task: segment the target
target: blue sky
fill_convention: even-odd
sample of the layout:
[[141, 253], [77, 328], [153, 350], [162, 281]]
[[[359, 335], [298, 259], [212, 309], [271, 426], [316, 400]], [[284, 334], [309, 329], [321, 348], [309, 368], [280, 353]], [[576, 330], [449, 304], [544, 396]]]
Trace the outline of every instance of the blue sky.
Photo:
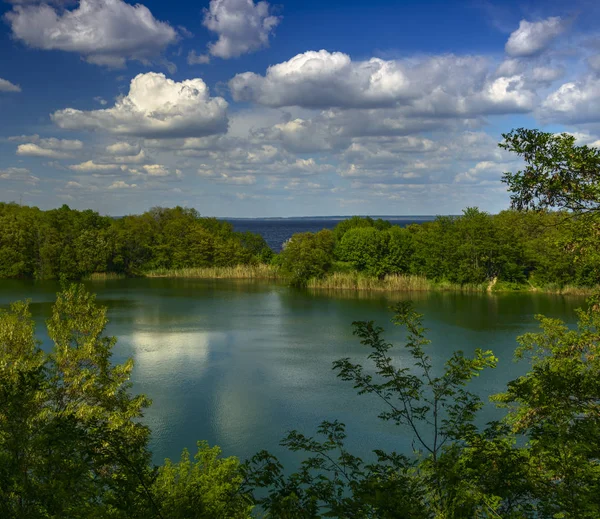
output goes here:
[[500, 180], [502, 172], [519, 169], [519, 160], [496, 147], [502, 133], [521, 126], [574, 133], [582, 144], [600, 146], [600, 7], [595, 1], [493, 2], [358, 1], [354, 0], [263, 2], [232, 0], [127, 3], [122, 0], [49, 1], [11, 0], [0, 5], [0, 201], [17, 201], [47, 209], [65, 204], [116, 215], [140, 212], [157, 205], [196, 207], [203, 215], [239, 217], [358, 214], [454, 214], [471, 205], [494, 213], [507, 207], [508, 196]]

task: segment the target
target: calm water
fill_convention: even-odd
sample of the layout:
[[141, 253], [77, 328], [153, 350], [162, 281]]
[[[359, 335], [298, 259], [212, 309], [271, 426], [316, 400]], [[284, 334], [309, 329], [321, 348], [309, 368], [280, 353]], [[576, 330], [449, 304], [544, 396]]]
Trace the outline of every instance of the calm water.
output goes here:
[[[136, 279], [89, 284], [101, 302], [109, 307], [109, 332], [119, 338], [114, 357], [118, 361], [130, 356], [135, 359], [134, 390], [148, 394], [154, 401], [145, 418], [153, 431], [153, 447], [156, 462], [167, 456], [177, 458], [183, 447], [193, 448], [198, 438], [221, 445], [225, 453], [245, 458], [263, 448], [282, 454], [277, 442], [293, 427], [311, 435], [320, 420], [337, 418], [347, 423], [350, 448], [363, 455], [368, 447], [410, 451], [410, 440], [405, 431], [376, 419], [381, 406], [372, 396], [356, 396], [351, 386], [337, 379], [330, 367], [333, 360], [347, 356], [361, 360], [366, 351], [352, 335], [351, 321], [374, 319], [389, 330], [388, 338], [400, 341], [405, 333], [389, 324], [391, 298], [382, 295], [367, 297], [348, 292], [335, 294], [302, 292], [278, 285], [228, 281]], [[526, 369], [511, 362], [516, 336], [534, 328], [533, 314], [542, 313], [574, 322], [573, 309], [583, 303], [582, 299], [526, 294], [488, 296], [443, 293], [413, 294], [417, 310], [424, 314], [432, 343], [430, 353], [438, 365], [456, 348], [470, 352], [476, 347], [491, 348], [500, 359], [499, 367], [479, 378], [473, 386], [484, 397], [501, 390], [506, 382]], [[40, 325], [49, 315], [57, 284], [0, 280], [0, 306], [20, 298], [31, 298], [34, 317]], [[492, 418], [498, 412], [490, 407], [483, 418]], [[406, 356], [400, 349], [394, 354], [400, 363]], [[38, 327], [45, 348], [50, 346]]]
[[[320, 218], [297, 218], [263, 219], [258, 218], [246, 219], [227, 219], [234, 227], [235, 231], [242, 232], [248, 231], [262, 235], [269, 246], [276, 252], [280, 251], [283, 243], [294, 234], [304, 232], [317, 232], [323, 229], [333, 229], [338, 223], [347, 218], [343, 217], [322, 217]], [[434, 216], [407, 216], [403, 217], [391, 216], [381, 217], [395, 225], [404, 226], [414, 223], [419, 223], [432, 220]]]

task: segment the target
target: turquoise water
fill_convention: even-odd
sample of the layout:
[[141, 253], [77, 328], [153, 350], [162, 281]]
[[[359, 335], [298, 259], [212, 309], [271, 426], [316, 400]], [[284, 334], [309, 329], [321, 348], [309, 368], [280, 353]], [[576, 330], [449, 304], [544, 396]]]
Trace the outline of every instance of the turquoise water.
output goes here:
[[[134, 391], [146, 393], [154, 401], [144, 418], [153, 430], [152, 446], [156, 463], [165, 457], [178, 458], [183, 446], [193, 450], [196, 440], [203, 439], [221, 446], [225, 454], [245, 458], [264, 448], [291, 459], [277, 444], [290, 428], [312, 435], [320, 421], [338, 419], [347, 424], [348, 446], [362, 456], [375, 447], [409, 453], [412, 439], [406, 430], [381, 422], [376, 416], [383, 408], [373, 396], [356, 396], [350, 384], [337, 379], [330, 366], [337, 358], [365, 359], [367, 351], [352, 334], [352, 321], [375, 320], [388, 331], [387, 338], [399, 345], [406, 332], [391, 324], [389, 307], [395, 300], [413, 298], [417, 310], [424, 314], [431, 341], [430, 354], [438, 367], [457, 348], [471, 353], [477, 347], [492, 349], [499, 358], [499, 367], [482, 375], [472, 386], [483, 398], [502, 390], [506, 382], [524, 372], [527, 366], [511, 362], [517, 335], [536, 329], [534, 314], [542, 313], [574, 323], [574, 309], [584, 304], [583, 298], [529, 294], [483, 295], [446, 293], [382, 294], [370, 295], [347, 292], [305, 292], [274, 284], [217, 280], [135, 279], [87, 283], [109, 309], [108, 333], [119, 337], [114, 357], [117, 362], [131, 356], [135, 359]], [[51, 347], [41, 325], [49, 315], [58, 284], [1, 280], [0, 285], [0, 305], [28, 297], [45, 348]], [[481, 423], [500, 415], [490, 405], [481, 416]], [[393, 356], [398, 363], [406, 360], [406, 355], [399, 346]]]

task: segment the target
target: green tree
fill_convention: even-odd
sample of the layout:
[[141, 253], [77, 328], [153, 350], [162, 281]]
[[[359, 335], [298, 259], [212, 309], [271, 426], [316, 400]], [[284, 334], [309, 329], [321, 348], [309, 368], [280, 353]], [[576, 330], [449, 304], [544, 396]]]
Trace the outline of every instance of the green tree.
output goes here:
[[442, 373], [438, 375], [425, 349], [429, 342], [426, 338], [421, 316], [412, 310], [411, 303], [401, 303], [395, 309], [395, 322], [408, 330], [406, 349], [416, 369], [394, 366], [390, 352], [393, 346], [382, 338], [383, 330], [372, 322], [356, 322], [354, 332], [371, 351], [368, 357], [374, 364], [374, 373], [346, 358], [335, 362], [334, 367], [341, 379], [352, 383], [359, 393], [377, 396], [385, 404], [379, 418], [408, 428], [414, 434], [418, 456], [413, 460], [395, 453], [376, 451], [378, 462], [367, 465], [344, 448], [345, 426], [337, 422], [324, 422], [317, 432], [326, 439], [322, 442], [292, 431], [281, 444], [292, 450], [306, 452], [312, 455], [302, 463], [300, 471], [286, 477], [278, 460], [267, 452], [261, 452], [245, 465], [251, 487], [271, 489], [267, 497], [258, 497], [257, 502], [271, 512], [270, 517], [303, 518], [330, 517], [351, 518], [389, 517], [424, 518], [476, 517], [479, 511], [496, 508], [498, 503], [488, 503], [474, 485], [468, 486], [460, 476], [460, 454], [466, 439], [476, 433], [474, 417], [483, 404], [479, 398], [465, 388], [466, 384], [483, 369], [494, 366], [497, 361], [490, 351], [476, 350], [474, 358], [468, 358], [461, 352], [455, 352], [447, 362]]
[[300, 233], [293, 235], [280, 254], [278, 260], [283, 270], [290, 276], [292, 285], [300, 287], [305, 286], [311, 278], [318, 278], [324, 276], [330, 269], [332, 265], [335, 240], [333, 231], [323, 230], [316, 233]]
[[389, 253], [388, 246], [390, 235], [385, 231], [378, 230], [374, 227], [355, 227], [345, 232], [335, 249], [335, 253], [340, 260], [351, 263], [355, 269], [373, 276], [381, 277], [388, 272], [388, 266], [385, 260]]
[[575, 136], [564, 133], [559, 135], [541, 131], [519, 128], [503, 135], [504, 140], [499, 146], [522, 157], [526, 164], [525, 169], [515, 173], [507, 172], [503, 178], [511, 195], [512, 206], [516, 209], [562, 208], [579, 212], [594, 212], [600, 210], [600, 148], [575, 145]]
[[0, 396], [3, 406], [0, 415], [0, 457], [4, 462], [0, 471], [0, 505], [6, 518], [29, 518], [142, 517], [154, 514], [158, 509], [153, 502], [150, 486], [153, 477], [147, 445], [149, 429], [138, 421], [149, 402], [144, 396], [130, 396], [129, 378], [133, 365], [131, 360], [121, 365], [112, 365], [110, 358], [115, 339], [103, 335], [106, 322], [106, 310], [96, 305], [93, 297], [80, 286], [73, 286], [59, 294], [47, 329], [54, 344], [53, 352], [46, 355], [39, 348], [33, 334], [33, 323], [26, 304], [13, 305], [11, 312], [0, 314], [0, 346], [3, 350], [0, 365]]
[[249, 519], [253, 506], [249, 496], [239, 491], [243, 478], [238, 459], [233, 457], [220, 458], [221, 450], [217, 447], [210, 448], [206, 442], [198, 442], [198, 452], [191, 461], [188, 450], [184, 450], [179, 463], [173, 463], [167, 459], [159, 469], [153, 487], [156, 498], [161, 504], [164, 519]]
[[515, 353], [518, 359], [528, 358], [531, 363], [531, 371], [508, 384], [507, 392], [495, 396], [494, 400], [509, 409], [507, 421], [513, 432], [527, 438], [526, 449], [532, 469], [532, 481], [537, 507], [541, 517], [581, 518], [597, 518], [600, 511], [600, 298], [591, 298], [588, 310], [578, 310], [579, 321], [577, 330], [570, 330], [561, 320], [537, 316], [541, 326], [541, 332], [525, 334], [518, 339], [520, 346]]

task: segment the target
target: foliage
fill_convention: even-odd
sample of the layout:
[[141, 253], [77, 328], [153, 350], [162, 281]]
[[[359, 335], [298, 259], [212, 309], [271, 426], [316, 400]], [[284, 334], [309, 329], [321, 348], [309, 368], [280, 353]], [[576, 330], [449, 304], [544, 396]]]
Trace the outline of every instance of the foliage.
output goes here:
[[527, 209], [558, 208], [581, 212], [594, 212], [600, 210], [600, 148], [575, 145], [575, 136], [565, 133], [558, 135], [537, 130], [520, 128], [503, 135], [504, 140], [499, 146], [522, 157], [526, 164], [525, 169], [514, 173], [505, 173], [503, 179], [511, 193], [512, 206], [517, 210]]
[[570, 330], [558, 320], [540, 317], [543, 331], [521, 337], [518, 356], [533, 353], [530, 373], [511, 382], [506, 393], [494, 397], [498, 403], [511, 409], [504, 421], [490, 423], [481, 431], [475, 424], [476, 413], [484, 404], [464, 386], [483, 369], [496, 365], [492, 352], [477, 350], [471, 359], [455, 351], [439, 374], [426, 352], [427, 341], [421, 319], [408, 302], [396, 306], [395, 322], [409, 329], [405, 347], [414, 367], [393, 365], [390, 345], [382, 337], [383, 330], [370, 322], [354, 323], [355, 333], [372, 352], [367, 357], [374, 363], [374, 371], [343, 358], [333, 364], [341, 379], [352, 382], [358, 393], [376, 395], [385, 406], [379, 418], [408, 428], [414, 434], [415, 455], [411, 458], [392, 452], [375, 451], [377, 461], [368, 465], [345, 449], [345, 425], [335, 421], [322, 423], [317, 432], [323, 441], [292, 431], [281, 443], [289, 449], [309, 454], [298, 471], [287, 476], [279, 461], [265, 450], [245, 464], [248, 490], [267, 489], [267, 494], [257, 494], [256, 501], [268, 511], [268, 517], [301, 518], [331, 517], [346, 518], [404, 518], [419, 519], [508, 518], [512, 519], [591, 518], [600, 515], [600, 445], [598, 432], [600, 428], [600, 306], [598, 298], [591, 300], [588, 311], [580, 311], [579, 330]]
[[322, 277], [331, 267], [333, 261], [334, 235], [332, 231], [328, 230], [323, 230], [316, 233], [300, 233], [296, 234], [290, 239], [278, 258], [278, 262], [284, 272], [289, 275], [293, 286], [301, 287], [306, 286], [309, 279]]
[[571, 330], [560, 320], [538, 316], [542, 332], [521, 335], [516, 355], [519, 360], [527, 356], [531, 363], [530, 371], [509, 384], [506, 392], [495, 396], [495, 400], [509, 409], [508, 421], [514, 433], [528, 437], [527, 451], [530, 465], [535, 468], [533, 483], [534, 496], [539, 502], [539, 508], [544, 517], [587, 518], [598, 517], [600, 510], [600, 298], [590, 298], [588, 311], [578, 310], [579, 322], [577, 330]]
[[7, 519], [133, 518], [248, 517], [251, 506], [247, 497], [238, 492], [242, 474], [235, 458], [219, 459], [219, 450], [201, 444], [194, 464], [185, 453], [179, 465], [168, 462], [158, 470], [152, 466], [148, 446], [150, 430], [139, 420], [150, 402], [144, 395], [131, 395], [130, 375], [134, 365], [131, 359], [122, 364], [113, 364], [111, 358], [116, 339], [105, 336], [106, 312], [82, 286], [73, 285], [59, 294], [46, 328], [54, 348], [48, 353], [41, 350], [34, 334], [34, 325], [27, 303], [14, 303], [8, 311], [0, 310], [0, 517]]
[[268, 262], [273, 254], [262, 237], [248, 232], [240, 233], [234, 232], [231, 224], [211, 218], [202, 218], [196, 210], [177, 207], [170, 209], [156, 207], [141, 215], [132, 215], [117, 219], [102, 216], [90, 210], [76, 211], [64, 205], [59, 209], [44, 211], [35, 208], [0, 203], [0, 277], [45, 279], [54, 278], [78, 279], [97, 273], [135, 275], [158, 269], [175, 269], [247, 265]]
[[177, 519], [248, 519], [253, 506], [248, 496], [239, 492], [242, 479], [239, 461], [235, 457], [220, 458], [221, 450], [217, 447], [210, 448], [206, 442], [200, 441], [198, 445], [198, 451], [192, 462], [187, 450], [183, 451], [180, 461], [176, 464], [167, 459], [159, 469], [153, 487], [155, 498], [161, 504], [163, 517]]

